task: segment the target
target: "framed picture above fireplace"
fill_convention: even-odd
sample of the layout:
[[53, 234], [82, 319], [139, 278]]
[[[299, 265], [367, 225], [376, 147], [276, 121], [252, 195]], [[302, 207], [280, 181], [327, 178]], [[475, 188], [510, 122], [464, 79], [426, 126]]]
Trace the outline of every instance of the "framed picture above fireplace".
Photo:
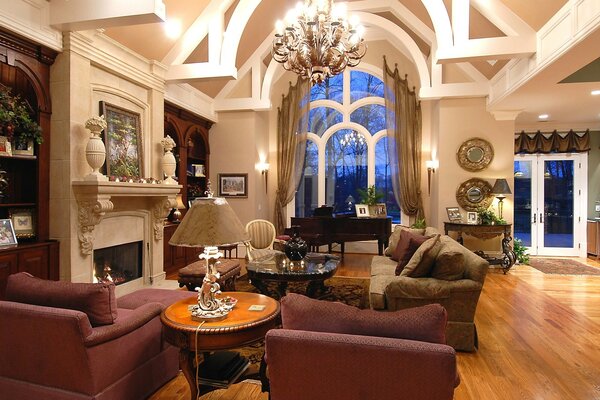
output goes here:
[[105, 116], [107, 126], [104, 132], [104, 139], [106, 150], [106, 158], [105, 167], [107, 176], [124, 177], [139, 177], [143, 176], [142, 132], [141, 131], [140, 114], [122, 108], [100, 100], [100, 114]]

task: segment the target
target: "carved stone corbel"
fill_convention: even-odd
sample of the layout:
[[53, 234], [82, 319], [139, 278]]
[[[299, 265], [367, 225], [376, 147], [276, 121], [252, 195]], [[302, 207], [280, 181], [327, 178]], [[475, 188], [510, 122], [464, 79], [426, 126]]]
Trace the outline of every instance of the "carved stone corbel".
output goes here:
[[78, 216], [79, 231], [78, 236], [80, 244], [80, 250], [82, 254], [87, 255], [92, 254], [93, 248], [93, 232], [96, 226], [99, 224], [106, 212], [111, 212], [114, 206], [109, 197], [105, 199], [83, 200], [78, 202], [79, 207]]
[[153, 209], [154, 227], [154, 234], [155, 240], [163, 240], [164, 221], [171, 209], [177, 207], [177, 202], [175, 197], [164, 199], [164, 198], [157, 200]]

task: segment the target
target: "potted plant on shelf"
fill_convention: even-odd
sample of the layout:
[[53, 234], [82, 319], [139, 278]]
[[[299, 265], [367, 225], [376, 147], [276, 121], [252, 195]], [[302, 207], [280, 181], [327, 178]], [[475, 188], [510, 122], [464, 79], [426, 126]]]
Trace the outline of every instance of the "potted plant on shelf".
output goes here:
[[33, 143], [41, 144], [43, 140], [41, 128], [37, 122], [32, 118], [33, 110], [30, 105], [19, 97], [12, 94], [10, 88], [0, 85], [0, 127], [3, 136], [13, 143], [13, 154], [24, 154], [33, 155]]

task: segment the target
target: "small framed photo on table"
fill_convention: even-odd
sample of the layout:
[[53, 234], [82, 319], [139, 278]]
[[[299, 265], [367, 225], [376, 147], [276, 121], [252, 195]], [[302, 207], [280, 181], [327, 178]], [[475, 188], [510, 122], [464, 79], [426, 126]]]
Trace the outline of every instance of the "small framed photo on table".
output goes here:
[[12, 222], [15, 234], [17, 238], [32, 238], [36, 236], [35, 224], [34, 209], [9, 209], [9, 216]]
[[467, 223], [470, 224], [478, 224], [478, 216], [477, 212], [467, 212]]
[[12, 156], [12, 153], [11, 144], [7, 137], [3, 136], [0, 136], [0, 155], [8, 156]]
[[448, 218], [450, 222], [461, 222], [462, 220], [462, 216], [460, 212], [459, 207], [446, 207]]
[[0, 219], [0, 247], [11, 246], [17, 245], [17, 240], [11, 219]]
[[369, 206], [365, 204], [356, 204], [355, 206], [356, 212], [356, 216], [360, 218], [365, 218], [370, 216], [369, 210]]

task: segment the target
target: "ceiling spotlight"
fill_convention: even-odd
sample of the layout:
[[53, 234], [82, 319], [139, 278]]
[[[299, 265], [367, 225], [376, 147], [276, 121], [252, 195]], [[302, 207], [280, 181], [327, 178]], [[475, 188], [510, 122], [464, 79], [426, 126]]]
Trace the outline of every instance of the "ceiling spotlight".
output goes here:
[[172, 39], [175, 39], [179, 37], [181, 33], [181, 23], [180, 21], [175, 19], [170, 21], [170, 19], [165, 22], [164, 30], [165, 29], [166, 36]]
[[542, 120], [547, 119], [548, 119], [549, 115], [547, 114], [540, 114], [539, 116], [538, 114], [538, 119]]
[[600, 89], [595, 89], [597, 90], [592, 90], [591, 93], [591, 95], [596, 96], [596, 95], [600, 95]]

